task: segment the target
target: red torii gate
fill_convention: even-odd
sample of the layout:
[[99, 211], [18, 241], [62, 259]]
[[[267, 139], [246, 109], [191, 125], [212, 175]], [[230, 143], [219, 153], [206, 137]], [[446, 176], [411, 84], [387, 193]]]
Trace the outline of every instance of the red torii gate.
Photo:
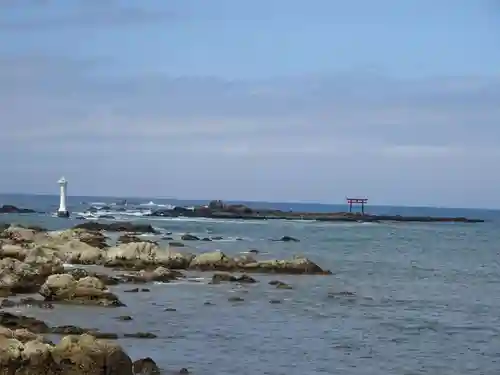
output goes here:
[[361, 206], [361, 212], [364, 216], [365, 213], [364, 208], [368, 201], [368, 199], [366, 198], [350, 198], [346, 197], [347, 202], [349, 205], [349, 213], [352, 213], [353, 204], [360, 204]]

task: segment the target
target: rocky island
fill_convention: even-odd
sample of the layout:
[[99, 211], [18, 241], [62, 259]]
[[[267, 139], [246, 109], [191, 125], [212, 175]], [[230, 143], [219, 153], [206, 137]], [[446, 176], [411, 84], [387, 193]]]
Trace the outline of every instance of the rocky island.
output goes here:
[[442, 217], [420, 216], [382, 215], [377, 215], [343, 212], [330, 212], [324, 213], [283, 211], [275, 209], [253, 208], [240, 204], [227, 204], [220, 200], [214, 200], [205, 205], [201, 205], [190, 208], [183, 207], [179, 207], [160, 209], [153, 211], [149, 216], [170, 217], [179, 217], [202, 218], [252, 220], [304, 220], [330, 222], [385, 222], [389, 221], [398, 222], [446, 222], [469, 223], [479, 223], [485, 221], [481, 219], [475, 219], [463, 217]]

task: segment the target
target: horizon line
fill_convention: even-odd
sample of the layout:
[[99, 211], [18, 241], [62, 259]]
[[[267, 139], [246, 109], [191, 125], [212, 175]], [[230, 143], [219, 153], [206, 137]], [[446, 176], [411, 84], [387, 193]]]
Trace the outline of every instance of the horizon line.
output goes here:
[[[382, 204], [371, 204], [367, 203], [364, 207], [388, 207], [411, 208], [423, 208], [442, 209], [465, 210], [499, 211], [500, 211], [500, 207], [496, 208], [470, 207], [436, 206], [428, 205], [404, 205]], [[157, 199], [183, 201], [204, 201], [208, 202], [219, 199], [188, 199], [173, 197], [149, 196], [130, 196], [92, 195], [67, 195], [67, 197], [81, 197], [104, 198], [109, 198], [124, 199], [128, 198], [139, 199], [148, 199], [152, 200]], [[268, 203], [275, 204], [314, 204], [327, 206], [330, 205], [348, 205], [348, 203], [332, 203], [317, 201], [270, 201], [246, 199], [231, 199], [227, 200], [221, 199], [220, 200], [224, 202], [241, 203]], [[8, 193], [0, 192], [0, 196], [54, 196], [58, 198], [59, 194], [50, 193]]]

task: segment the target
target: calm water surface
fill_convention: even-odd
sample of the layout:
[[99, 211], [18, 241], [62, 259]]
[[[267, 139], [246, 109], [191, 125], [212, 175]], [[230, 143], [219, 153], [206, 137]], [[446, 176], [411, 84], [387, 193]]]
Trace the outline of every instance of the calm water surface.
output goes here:
[[[498, 221], [481, 224], [343, 224], [288, 222], [259, 222], [187, 221], [166, 219], [150, 221], [155, 226], [174, 233], [174, 237], [186, 232], [203, 235], [223, 236], [225, 241], [190, 244], [195, 252], [218, 249], [232, 255], [253, 248], [262, 250], [261, 258], [279, 258], [302, 254], [334, 272], [332, 276], [286, 276], [278, 278], [293, 285], [294, 290], [277, 290], [268, 284], [269, 276], [255, 275], [260, 282], [254, 286], [208, 285], [211, 273], [189, 274], [200, 281], [150, 285], [151, 293], [119, 293], [130, 284], [115, 287], [127, 307], [116, 309], [58, 306], [53, 310], [24, 309], [20, 310], [58, 325], [71, 324], [119, 333], [149, 331], [159, 335], [155, 340], [124, 339], [120, 341], [133, 358], [151, 356], [162, 368], [171, 369], [186, 367], [195, 374], [268, 374], [277, 375], [350, 374], [354, 375], [473, 374], [500, 374], [500, 267], [499, 263], [500, 235]], [[72, 221], [40, 215], [10, 216], [0, 218], [4, 221], [37, 223], [55, 229], [74, 225]], [[300, 239], [300, 243], [284, 243], [268, 241], [286, 235]], [[31, 197], [40, 206], [52, 207], [55, 202]], [[356, 295], [329, 297], [329, 292], [352, 291]], [[490, 217], [495, 213], [478, 211], [473, 215], [461, 212], [465, 216]], [[118, 321], [113, 317], [130, 314], [135, 320], [128, 322]], [[244, 302], [228, 302], [228, 296], [243, 296]], [[278, 305], [269, 300], [281, 300]], [[173, 307], [177, 311], [164, 311]]]

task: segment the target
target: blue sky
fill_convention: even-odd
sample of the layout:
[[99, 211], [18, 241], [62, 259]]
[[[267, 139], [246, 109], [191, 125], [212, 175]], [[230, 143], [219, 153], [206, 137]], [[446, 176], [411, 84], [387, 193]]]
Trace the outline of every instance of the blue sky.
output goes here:
[[492, 0], [323, 1], [275, 0], [234, 1], [226, 0], [113, 1], [109, 0], [0, 0], [0, 106], [2, 141], [0, 164], [1, 192], [48, 193], [57, 191], [56, 181], [63, 173], [70, 182], [71, 194], [93, 195], [166, 196], [189, 199], [206, 198], [288, 201], [341, 202], [346, 195], [367, 195], [374, 204], [441, 205], [467, 207], [500, 206], [500, 147], [500, 3]]

